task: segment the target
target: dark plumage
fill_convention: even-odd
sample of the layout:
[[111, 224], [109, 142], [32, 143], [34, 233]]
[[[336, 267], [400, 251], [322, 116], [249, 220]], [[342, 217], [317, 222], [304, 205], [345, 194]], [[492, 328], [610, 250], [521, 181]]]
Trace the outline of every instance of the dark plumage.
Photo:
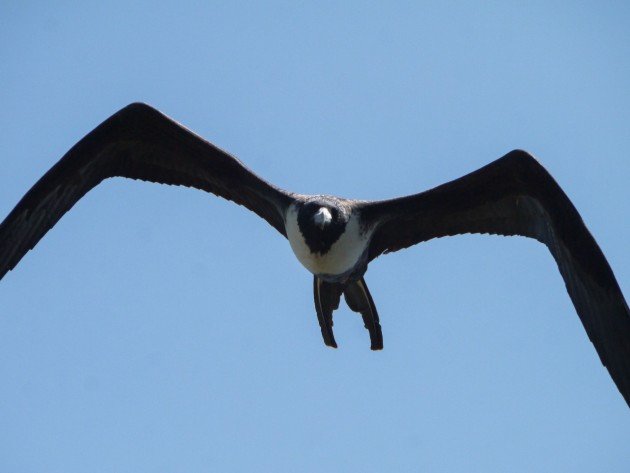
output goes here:
[[299, 261], [314, 274], [314, 300], [324, 342], [336, 348], [332, 327], [332, 315], [343, 295], [350, 308], [361, 315], [370, 335], [372, 350], [382, 349], [383, 341], [378, 314], [364, 278], [368, 263], [381, 254], [399, 250], [433, 238], [468, 233], [520, 235], [536, 239], [546, 245], [555, 259], [577, 312], [600, 357], [626, 401], [630, 406], [630, 312], [612, 271], [600, 249], [567, 196], [541, 165], [528, 153], [517, 150], [466, 176], [419, 194], [383, 201], [355, 201], [329, 196], [306, 196], [281, 190], [258, 177], [236, 159], [147, 105], [133, 103], [112, 116], [81, 140], [35, 184], [0, 225], [0, 279], [8, 272], [81, 197], [105, 179], [116, 176], [197, 188], [243, 205], [264, 219], [288, 240]]
[[[332, 246], [339, 238], [345, 230], [349, 216], [343, 207], [336, 206], [337, 204], [331, 200], [322, 201], [318, 199], [298, 203], [298, 225], [306, 243], [313, 253], [317, 253], [322, 255], [328, 252]], [[314, 214], [321, 208], [324, 202], [328, 203], [332, 219], [330, 223], [324, 227], [318, 226], [313, 219]]]

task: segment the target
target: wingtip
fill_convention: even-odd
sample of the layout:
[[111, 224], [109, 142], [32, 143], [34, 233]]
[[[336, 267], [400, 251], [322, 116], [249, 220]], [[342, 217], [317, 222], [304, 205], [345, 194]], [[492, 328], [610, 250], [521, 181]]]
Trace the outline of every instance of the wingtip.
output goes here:
[[380, 329], [380, 325], [378, 325], [378, 329], [376, 333], [374, 334], [375, 336], [371, 333], [371, 344], [370, 349], [373, 351], [379, 351], [383, 350], [384, 345], [383, 344], [383, 340], [382, 335]]

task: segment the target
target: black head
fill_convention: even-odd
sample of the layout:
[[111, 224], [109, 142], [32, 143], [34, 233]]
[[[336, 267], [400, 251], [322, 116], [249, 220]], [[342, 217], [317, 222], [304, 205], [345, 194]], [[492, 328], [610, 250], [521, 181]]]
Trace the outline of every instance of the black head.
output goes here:
[[343, 233], [349, 218], [347, 210], [332, 199], [320, 198], [316, 198], [303, 203], [299, 208], [298, 213], [298, 225], [304, 239], [312, 253], [325, 254]]

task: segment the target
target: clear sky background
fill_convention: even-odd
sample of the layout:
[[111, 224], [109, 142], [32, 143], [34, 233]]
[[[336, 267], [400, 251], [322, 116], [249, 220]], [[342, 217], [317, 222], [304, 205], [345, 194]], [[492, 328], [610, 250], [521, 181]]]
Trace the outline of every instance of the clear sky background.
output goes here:
[[[360, 318], [343, 306], [334, 316], [338, 350], [324, 348], [312, 300], [312, 276], [298, 264], [285, 240], [255, 214], [199, 191], [111, 179], [86, 196], [0, 283], [0, 467], [2, 473], [277, 471], [627, 472], [630, 464], [630, 411], [597, 356], [573, 308], [553, 260], [544, 246], [522, 238], [470, 236], [433, 241], [374, 261], [366, 276], [381, 316], [386, 349], [372, 353]], [[625, 294], [630, 295], [630, 8], [626, 2], [281, 2], [3, 2], [0, 10], [0, 218], [79, 139], [120, 107], [137, 100], [148, 102], [236, 156], [264, 178], [288, 190], [372, 199], [415, 193], [468, 173], [519, 146], [534, 153], [568, 193], [603, 249]]]

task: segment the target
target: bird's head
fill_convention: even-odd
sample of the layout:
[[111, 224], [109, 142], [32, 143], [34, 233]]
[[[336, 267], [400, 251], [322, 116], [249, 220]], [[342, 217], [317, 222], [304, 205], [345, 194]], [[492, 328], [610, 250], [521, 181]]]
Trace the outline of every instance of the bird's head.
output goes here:
[[349, 211], [337, 200], [331, 197], [323, 196], [318, 196], [306, 202], [301, 205], [298, 212], [298, 224], [301, 232], [312, 251], [323, 253], [327, 251], [343, 232], [349, 219]]
[[326, 233], [334, 228], [339, 226], [343, 227], [348, 219], [347, 211], [335, 200], [331, 197], [325, 196], [317, 196], [306, 202], [299, 208], [299, 216], [300, 224], [306, 227], [309, 227], [311, 231]]
[[316, 226], [323, 230], [324, 228], [332, 222], [333, 216], [330, 210], [326, 206], [322, 206], [313, 214], [312, 219]]

